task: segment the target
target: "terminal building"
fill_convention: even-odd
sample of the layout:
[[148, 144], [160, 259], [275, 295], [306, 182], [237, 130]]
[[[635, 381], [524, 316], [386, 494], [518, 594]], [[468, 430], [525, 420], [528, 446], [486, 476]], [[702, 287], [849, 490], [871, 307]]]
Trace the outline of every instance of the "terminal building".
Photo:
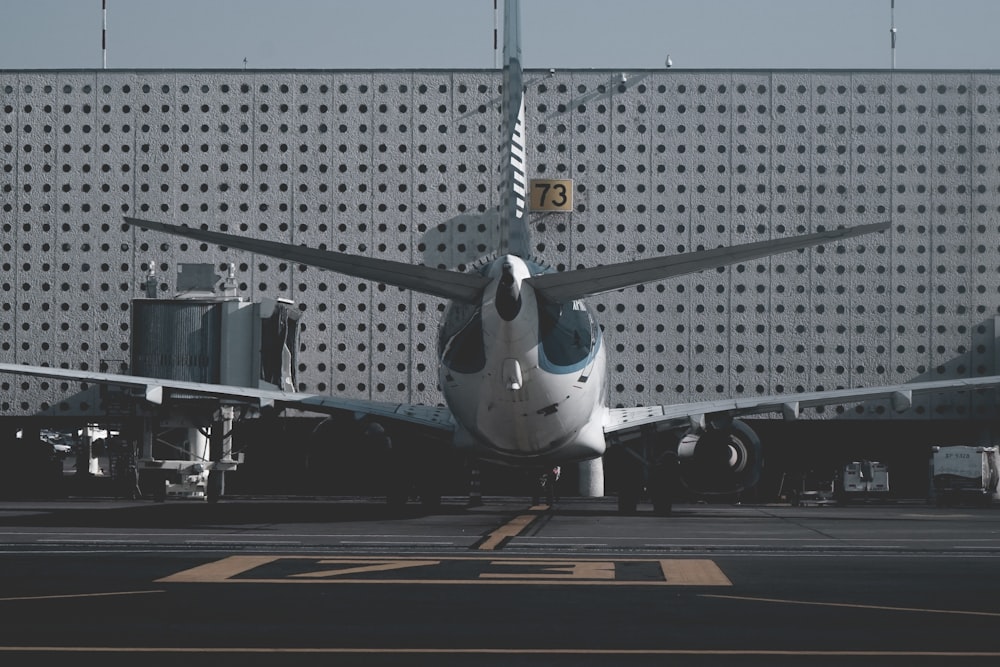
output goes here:
[[[597, 297], [609, 351], [611, 405], [647, 405], [997, 374], [1000, 301], [1000, 73], [991, 71], [671, 70], [529, 70], [526, 75], [528, 177], [572, 179], [572, 207], [569, 211], [531, 213], [537, 255], [557, 269], [630, 260], [889, 220], [890, 231]], [[178, 269], [210, 264], [218, 295], [228, 288], [251, 302], [292, 303], [291, 383], [300, 391], [395, 402], [438, 404], [436, 328], [445, 304], [438, 299], [248, 253], [188, 241], [126, 226], [125, 215], [448, 268], [467, 268], [487, 250], [497, 203], [500, 72], [490, 70], [338, 71], [70, 70], [0, 72], [0, 226], [2, 230], [0, 360], [134, 373], [136, 300], [176, 298]], [[930, 445], [973, 444], [996, 437], [996, 396], [987, 391], [918, 397], [909, 411], [896, 414], [886, 400], [806, 413], [795, 423], [759, 421], [766, 445], [791, 467], [819, 465], [796, 451], [823, 457], [820, 463], [861, 457], [915, 457], [906, 464], [925, 471]], [[0, 423], [7, 434], [27, 423], [102, 422], [114, 411], [97, 387], [4, 376], [0, 381]]]

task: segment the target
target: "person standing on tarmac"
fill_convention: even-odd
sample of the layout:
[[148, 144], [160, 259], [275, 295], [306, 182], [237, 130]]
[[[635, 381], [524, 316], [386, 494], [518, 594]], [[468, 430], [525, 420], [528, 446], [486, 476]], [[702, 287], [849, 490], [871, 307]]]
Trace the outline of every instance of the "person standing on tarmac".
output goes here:
[[541, 473], [536, 479], [534, 489], [532, 495], [532, 503], [535, 505], [539, 504], [542, 490], [545, 492], [547, 503], [551, 506], [558, 499], [557, 484], [561, 474], [561, 469], [559, 465], [554, 467]]
[[547, 490], [547, 497], [549, 505], [551, 505], [559, 499], [557, 489], [557, 484], [561, 474], [561, 467], [557, 465], [553, 467], [548, 474], [548, 478], [546, 486]]

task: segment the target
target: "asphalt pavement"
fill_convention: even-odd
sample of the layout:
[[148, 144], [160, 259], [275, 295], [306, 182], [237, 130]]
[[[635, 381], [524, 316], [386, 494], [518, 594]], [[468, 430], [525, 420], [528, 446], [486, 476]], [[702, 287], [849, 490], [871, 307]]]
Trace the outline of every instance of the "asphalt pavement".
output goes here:
[[254, 664], [617, 665], [662, 664], [995, 664], [1000, 657], [1000, 602], [995, 581], [1000, 554], [1000, 510], [973, 508], [939, 509], [916, 503], [831, 507], [680, 505], [670, 517], [616, 515], [614, 499], [567, 499], [550, 508], [517, 498], [488, 498], [482, 507], [468, 508], [462, 498], [450, 498], [434, 513], [415, 505], [394, 513], [374, 498], [234, 498], [218, 503], [93, 500], [0, 501], [0, 655], [11, 664], [47, 664], [72, 654], [111, 664], [216, 664], [220, 660]]

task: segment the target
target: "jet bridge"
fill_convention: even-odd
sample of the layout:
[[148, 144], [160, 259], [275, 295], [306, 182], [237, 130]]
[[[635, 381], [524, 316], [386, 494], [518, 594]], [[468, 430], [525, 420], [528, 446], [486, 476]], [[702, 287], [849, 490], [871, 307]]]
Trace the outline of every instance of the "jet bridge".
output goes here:
[[[172, 298], [157, 298], [158, 282], [152, 274], [147, 281], [147, 297], [132, 301], [131, 374], [149, 377], [260, 388], [295, 389], [295, 356], [300, 312], [289, 299], [268, 299], [252, 302], [237, 294], [232, 267], [219, 292], [213, 288], [218, 280], [213, 265], [179, 265], [176, 295]], [[169, 401], [141, 417], [140, 449], [137, 466], [142, 483], [151, 486], [158, 501], [168, 497], [218, 500], [224, 493], [225, 472], [235, 471], [243, 459], [232, 441], [233, 426], [239, 418], [256, 416], [258, 406], [229, 399], [173, 395]]]

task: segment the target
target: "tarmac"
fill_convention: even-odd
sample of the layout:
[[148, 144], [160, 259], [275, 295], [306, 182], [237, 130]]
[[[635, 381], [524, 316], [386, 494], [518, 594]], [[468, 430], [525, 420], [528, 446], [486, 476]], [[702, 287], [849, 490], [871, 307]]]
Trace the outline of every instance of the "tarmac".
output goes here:
[[553, 505], [534, 505], [520, 497], [485, 497], [483, 506], [468, 507], [466, 498], [448, 497], [434, 513], [414, 504], [393, 512], [377, 498], [334, 497], [228, 498], [221, 502], [90, 499], [0, 501], [0, 652], [17, 664], [46, 664], [63, 653], [94, 654], [107, 664], [208, 664], [235, 658], [246, 664], [315, 664], [337, 658], [349, 664], [788, 664], [995, 664], [1000, 655], [1000, 601], [995, 594], [996, 564], [1000, 555], [1000, 512], [995, 508], [938, 508], [915, 502], [849, 506], [679, 505], [670, 517], [656, 517], [646, 505], [634, 516], [618, 516], [614, 499], [563, 499]]

